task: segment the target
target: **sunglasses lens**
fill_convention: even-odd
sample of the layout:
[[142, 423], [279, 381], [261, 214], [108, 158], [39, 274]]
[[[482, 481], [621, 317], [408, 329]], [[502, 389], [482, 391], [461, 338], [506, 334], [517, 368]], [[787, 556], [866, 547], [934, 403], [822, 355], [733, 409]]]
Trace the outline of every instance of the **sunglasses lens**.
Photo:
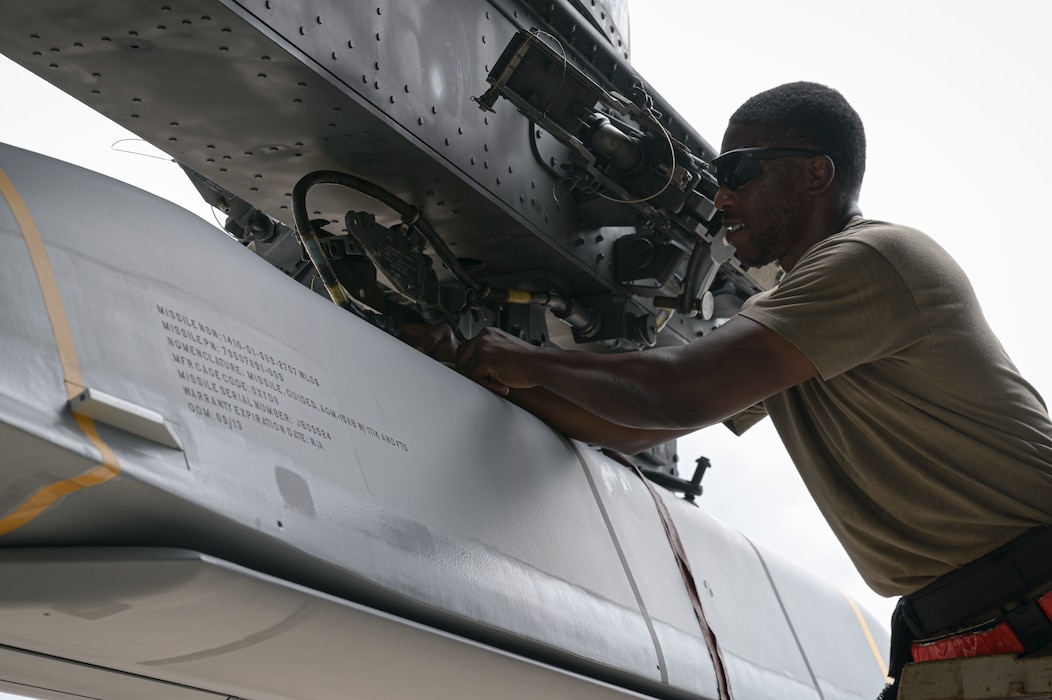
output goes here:
[[749, 157], [741, 157], [729, 179], [731, 188], [735, 189], [743, 186], [760, 174], [762, 167], [759, 160]]
[[715, 176], [719, 184], [728, 188], [734, 190], [746, 184], [760, 174], [761, 166], [759, 161], [744, 154], [731, 152], [725, 156], [718, 158], [714, 161], [715, 169]]
[[745, 185], [761, 174], [763, 166], [760, 161], [794, 156], [807, 156], [828, 155], [821, 151], [808, 149], [781, 147], [755, 147], [731, 150], [719, 156], [712, 161], [713, 172], [718, 184], [731, 190], [735, 190]]

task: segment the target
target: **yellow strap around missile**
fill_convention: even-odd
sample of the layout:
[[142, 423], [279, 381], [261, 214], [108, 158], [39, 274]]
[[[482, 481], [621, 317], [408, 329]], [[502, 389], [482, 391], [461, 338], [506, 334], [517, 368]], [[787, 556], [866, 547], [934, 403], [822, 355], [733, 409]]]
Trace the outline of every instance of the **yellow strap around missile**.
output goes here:
[[[0, 194], [6, 201], [19, 227], [28, 250], [41, 290], [59, 354], [68, 398], [73, 398], [85, 389], [71, 329], [56, 279], [43, 239], [25, 202], [7, 174], [0, 167]], [[76, 477], [42, 486], [32, 493], [10, 512], [0, 515], [0, 536], [26, 525], [64, 497], [76, 491], [104, 483], [120, 475], [119, 462], [114, 452], [102, 439], [92, 419], [74, 415], [77, 425], [99, 452], [102, 460], [100, 465]]]

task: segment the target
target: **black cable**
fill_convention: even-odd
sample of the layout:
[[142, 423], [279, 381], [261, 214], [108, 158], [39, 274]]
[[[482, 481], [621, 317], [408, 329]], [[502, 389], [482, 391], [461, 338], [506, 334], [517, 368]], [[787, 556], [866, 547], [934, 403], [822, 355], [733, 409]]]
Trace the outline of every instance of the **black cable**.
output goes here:
[[[494, 299], [502, 302], [521, 303], [523, 299], [552, 308], [553, 313], [583, 334], [588, 335], [598, 332], [601, 320], [594, 311], [567, 298], [553, 293], [527, 293], [516, 290], [497, 289], [476, 280], [466, 270], [434, 229], [418, 210], [388, 191], [366, 180], [338, 171], [314, 171], [302, 177], [292, 189], [292, 207], [295, 224], [308, 255], [335, 303], [386, 330], [387, 321], [380, 323], [381, 317], [358, 306], [343, 287], [320, 245], [306, 206], [306, 196], [311, 187], [322, 184], [336, 184], [356, 190], [384, 204], [401, 216], [406, 227], [415, 227], [458, 281], [475, 294], [477, 300]], [[459, 339], [463, 340], [457, 325], [447, 312], [447, 319]], [[519, 297], [519, 302], [510, 297]]]
[[292, 206], [297, 229], [301, 231], [310, 230], [306, 207], [306, 194], [311, 187], [321, 184], [336, 184], [353, 189], [374, 199], [389, 207], [401, 216], [405, 225], [416, 227], [444, 264], [458, 281], [466, 287], [479, 294], [485, 295], [490, 290], [488, 286], [475, 280], [460, 263], [449, 248], [426, 219], [422, 217], [419, 211], [392, 193], [366, 180], [338, 171], [316, 171], [306, 175], [297, 182], [292, 192]]

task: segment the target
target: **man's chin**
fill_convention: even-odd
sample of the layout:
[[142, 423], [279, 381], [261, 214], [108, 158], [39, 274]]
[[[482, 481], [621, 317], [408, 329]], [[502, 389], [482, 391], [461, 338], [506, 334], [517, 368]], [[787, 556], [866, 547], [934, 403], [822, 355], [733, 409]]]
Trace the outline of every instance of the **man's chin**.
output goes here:
[[734, 248], [737, 258], [743, 263], [751, 267], [759, 267], [766, 263], [762, 261], [765, 258], [764, 251], [758, 250], [753, 246], [749, 245], [750, 241], [748, 237], [739, 237], [737, 246], [728, 236], [727, 243]]
[[767, 256], [752, 254], [748, 251], [743, 252], [741, 251], [737, 251], [737, 256], [742, 263], [749, 267], [757, 268], [767, 265], [774, 260]]

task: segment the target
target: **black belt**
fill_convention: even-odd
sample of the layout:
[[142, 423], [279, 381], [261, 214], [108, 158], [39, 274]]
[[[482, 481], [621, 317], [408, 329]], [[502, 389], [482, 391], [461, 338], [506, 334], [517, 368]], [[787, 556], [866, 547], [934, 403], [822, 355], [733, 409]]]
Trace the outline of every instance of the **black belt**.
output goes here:
[[892, 617], [892, 633], [889, 675], [895, 680], [881, 695], [881, 699], [892, 700], [897, 696], [898, 683], [903, 667], [912, 660], [911, 646], [914, 641], [943, 635], [974, 624], [996, 619], [1007, 620], [1027, 652], [1035, 651], [1052, 639], [1052, 623], [1035, 600], [1052, 585], [1052, 524], [1031, 530], [984, 556], [940, 578], [921, 589], [900, 599]]
[[[990, 620], [1002, 615], [1011, 622], [1015, 616], [1023, 629], [1032, 626], [1025, 621], [1029, 616], [1040, 617], [1043, 627], [1048, 627], [1048, 619], [1030, 601], [1045, 590], [1035, 590], [1052, 581], [1052, 526], [1044, 526], [1029, 531], [990, 553], [942, 577], [914, 593], [904, 597], [903, 616], [916, 638], [921, 639], [938, 635], [966, 625], [985, 621], [982, 617], [988, 615]], [[1020, 634], [1024, 644], [1030, 647]]]

